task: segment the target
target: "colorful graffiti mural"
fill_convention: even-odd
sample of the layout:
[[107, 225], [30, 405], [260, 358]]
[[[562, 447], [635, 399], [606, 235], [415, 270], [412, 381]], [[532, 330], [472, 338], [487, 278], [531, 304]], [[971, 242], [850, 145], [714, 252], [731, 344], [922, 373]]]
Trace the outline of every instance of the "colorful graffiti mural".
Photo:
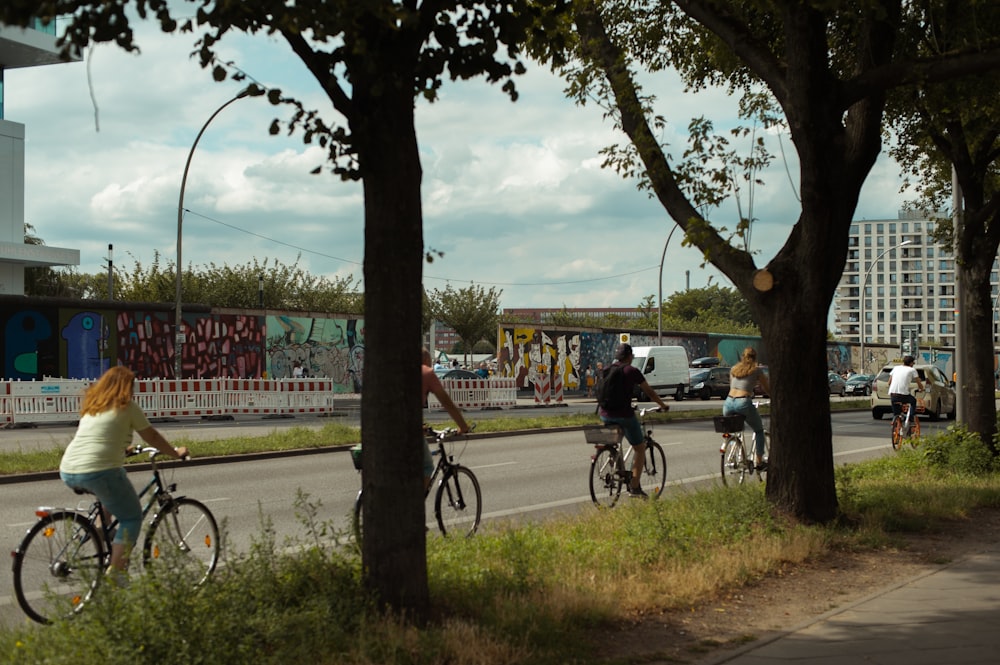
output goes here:
[[266, 327], [269, 332], [267, 338], [268, 378], [289, 378], [295, 361], [300, 362], [307, 376], [332, 378], [337, 392], [361, 392], [364, 358], [364, 321], [349, 319], [327, 319], [276, 315], [267, 317]]
[[[174, 378], [174, 309], [127, 304], [99, 303], [101, 307], [84, 307], [79, 301], [0, 297], [0, 348], [3, 354], [3, 378], [31, 380], [48, 376], [80, 379], [97, 378], [109, 367], [119, 364], [132, 368], [140, 378]], [[289, 377], [293, 359], [301, 359], [310, 376], [336, 379], [338, 393], [360, 391], [363, 373], [364, 351], [364, 321], [344, 318], [301, 317], [273, 314], [219, 312], [202, 306], [202, 311], [183, 313], [182, 375], [186, 378], [260, 378], [266, 375], [276, 378]]]

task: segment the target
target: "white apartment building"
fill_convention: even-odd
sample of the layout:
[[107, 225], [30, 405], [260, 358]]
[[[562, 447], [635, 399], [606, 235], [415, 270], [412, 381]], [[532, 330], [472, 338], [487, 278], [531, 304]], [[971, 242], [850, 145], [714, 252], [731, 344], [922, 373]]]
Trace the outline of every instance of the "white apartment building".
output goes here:
[[[834, 299], [834, 335], [843, 340], [860, 344], [862, 334], [865, 343], [903, 345], [905, 339], [914, 338], [923, 349], [928, 341], [940, 346], [953, 348], [955, 344], [955, 310], [957, 306], [954, 259], [931, 239], [934, 224], [921, 213], [902, 211], [897, 219], [855, 221], [851, 227], [847, 262]], [[993, 283], [997, 284], [997, 274], [994, 270]]]
[[32, 266], [79, 265], [79, 250], [44, 245], [30, 245], [24, 243], [25, 219], [25, 125], [6, 118], [4, 114], [4, 72], [13, 68], [30, 67], [62, 63], [56, 43], [55, 25], [38, 22], [32, 27], [25, 29], [0, 25], [0, 293], [20, 295], [24, 294], [24, 268]]

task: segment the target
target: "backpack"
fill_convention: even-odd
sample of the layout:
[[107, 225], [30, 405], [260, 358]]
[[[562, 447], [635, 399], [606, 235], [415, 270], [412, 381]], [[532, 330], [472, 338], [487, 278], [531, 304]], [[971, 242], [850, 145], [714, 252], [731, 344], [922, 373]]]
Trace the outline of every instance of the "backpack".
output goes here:
[[596, 389], [596, 394], [598, 405], [605, 410], [619, 410], [630, 406], [631, 400], [625, 389], [624, 364], [615, 363], [601, 370]]

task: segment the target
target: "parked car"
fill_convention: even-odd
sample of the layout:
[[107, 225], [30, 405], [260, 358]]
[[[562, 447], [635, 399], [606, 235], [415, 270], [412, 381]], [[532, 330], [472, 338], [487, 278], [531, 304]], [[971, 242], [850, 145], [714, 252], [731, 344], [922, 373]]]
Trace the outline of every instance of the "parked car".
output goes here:
[[690, 366], [692, 368], [705, 368], [716, 367], [721, 364], [721, 359], [717, 357], [712, 356], [708, 357], [701, 357], [691, 361]]
[[872, 391], [872, 382], [875, 377], [873, 375], [861, 374], [856, 374], [847, 378], [845, 392], [849, 395], [856, 395], [869, 396]]
[[[953, 384], [937, 366], [927, 364], [913, 365], [926, 389], [925, 393], [918, 396], [924, 403], [924, 409], [917, 412], [925, 414], [932, 420], [938, 420], [943, 414], [949, 419], [956, 418], [956, 397]], [[874, 419], [881, 419], [885, 414], [893, 412], [888, 392], [889, 374], [895, 365], [886, 365], [875, 378], [871, 395], [872, 415]], [[911, 391], [916, 388], [916, 384], [911, 384]]]
[[478, 380], [480, 378], [475, 372], [461, 369], [451, 369], [443, 374], [440, 378], [441, 380], [462, 379], [469, 379]]
[[714, 368], [699, 368], [690, 370], [690, 383], [687, 389], [688, 397], [698, 397], [704, 400], [716, 396], [724, 399], [728, 393], [730, 386], [730, 367], [716, 367]]
[[838, 374], [834, 372], [828, 372], [829, 392], [831, 395], [836, 394], [840, 396], [844, 396], [846, 389], [846, 381]]

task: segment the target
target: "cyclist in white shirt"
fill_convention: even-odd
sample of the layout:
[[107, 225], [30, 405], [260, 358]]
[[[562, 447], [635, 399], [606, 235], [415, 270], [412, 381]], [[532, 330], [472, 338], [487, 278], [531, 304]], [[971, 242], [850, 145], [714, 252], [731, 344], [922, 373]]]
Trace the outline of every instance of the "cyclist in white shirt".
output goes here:
[[915, 396], [910, 393], [910, 384], [916, 382], [919, 391], [924, 391], [924, 385], [919, 376], [917, 370], [913, 368], [915, 357], [908, 355], [903, 358], [903, 364], [893, 368], [890, 373], [888, 391], [894, 416], [899, 415], [901, 408], [900, 404], [905, 402], [909, 404], [906, 426], [908, 426], [912, 416], [916, 411], [917, 402]]

